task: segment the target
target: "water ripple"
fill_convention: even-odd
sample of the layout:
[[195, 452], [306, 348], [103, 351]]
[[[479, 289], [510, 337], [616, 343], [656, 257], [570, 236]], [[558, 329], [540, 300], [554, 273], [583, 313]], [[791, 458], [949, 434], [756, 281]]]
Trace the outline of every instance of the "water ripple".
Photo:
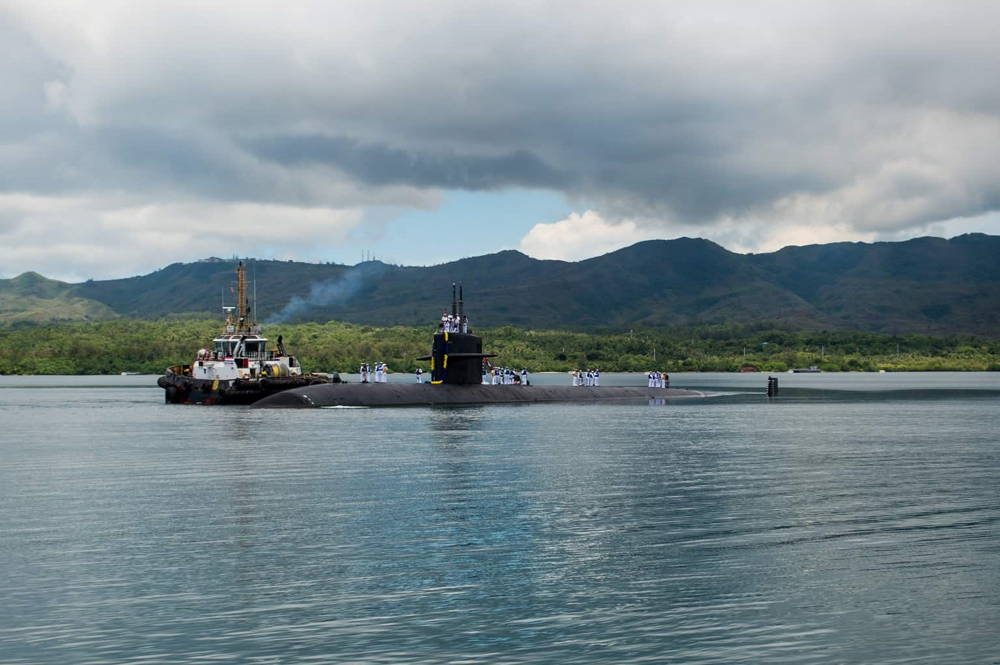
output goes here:
[[1000, 463], [994, 430], [996, 401], [953, 399], [758, 402], [742, 397], [663, 406], [552, 405], [394, 410], [350, 409], [292, 413], [166, 407], [150, 389], [148, 402], [107, 389], [100, 410], [89, 393], [76, 402], [67, 388], [49, 402], [6, 388], [1, 406], [0, 567], [5, 594], [0, 613], [0, 663], [555, 662], [990, 662], [1000, 650], [1000, 555]]

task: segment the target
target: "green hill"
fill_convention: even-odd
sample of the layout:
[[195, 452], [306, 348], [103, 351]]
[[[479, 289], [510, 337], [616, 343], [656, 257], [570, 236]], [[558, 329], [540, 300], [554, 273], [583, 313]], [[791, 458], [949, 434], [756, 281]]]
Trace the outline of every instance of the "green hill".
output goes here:
[[0, 324], [35, 323], [47, 323], [65, 321], [95, 321], [111, 319], [117, 316], [113, 309], [102, 302], [74, 295], [78, 286], [46, 278], [34, 272], [26, 272], [12, 279], [0, 280]]
[[[801, 330], [839, 329], [894, 333], [997, 335], [1000, 323], [1000, 237], [972, 234], [949, 239], [919, 238], [903, 242], [841, 243], [786, 248], [772, 253], [743, 255], [730, 252], [707, 240], [685, 238], [649, 241], [580, 262], [542, 261], [511, 250], [428, 267], [407, 267], [368, 262], [353, 266], [258, 260], [250, 261], [250, 276], [257, 284], [258, 317], [289, 322], [339, 320], [367, 325], [427, 325], [449, 304], [451, 282], [463, 282], [473, 322], [479, 326], [510, 325], [527, 328], [594, 330], [618, 330], [711, 324], [772, 325]], [[193, 314], [219, 316], [222, 300], [232, 304], [233, 262], [212, 258], [188, 264], [174, 264], [144, 276], [67, 285], [30, 273], [0, 282], [1, 321], [107, 318], [116, 315], [143, 318]]]

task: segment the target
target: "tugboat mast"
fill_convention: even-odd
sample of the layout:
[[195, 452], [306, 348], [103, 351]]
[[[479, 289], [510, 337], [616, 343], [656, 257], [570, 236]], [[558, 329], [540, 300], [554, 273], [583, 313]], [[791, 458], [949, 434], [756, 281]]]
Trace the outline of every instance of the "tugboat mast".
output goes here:
[[246, 289], [245, 269], [242, 261], [239, 261], [236, 272], [237, 276], [238, 319], [239, 333], [247, 332], [251, 325], [249, 319], [249, 304], [247, 300]]
[[[239, 261], [236, 268], [237, 298], [236, 308], [224, 307], [227, 313], [226, 332], [230, 334], [258, 334], [259, 330], [253, 317], [253, 312], [248, 298], [245, 267], [243, 262]], [[232, 310], [235, 309], [235, 318]]]

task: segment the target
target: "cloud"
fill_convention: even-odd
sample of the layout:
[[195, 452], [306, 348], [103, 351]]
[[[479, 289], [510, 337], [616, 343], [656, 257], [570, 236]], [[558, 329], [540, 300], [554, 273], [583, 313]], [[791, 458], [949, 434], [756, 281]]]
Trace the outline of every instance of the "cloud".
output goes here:
[[269, 204], [241, 203], [183, 203], [134, 205], [125, 198], [116, 204], [104, 198], [60, 198], [18, 195], [0, 195], [0, 210], [6, 211], [0, 218], [0, 245], [18, 248], [4, 257], [3, 269], [11, 275], [48, 265], [47, 276], [70, 281], [81, 281], [95, 276], [122, 277], [141, 273], [177, 260], [191, 261], [210, 256], [240, 255], [267, 258], [288, 258], [292, 256], [317, 260], [321, 256], [310, 256], [307, 248], [344, 240], [365, 222], [363, 211], [355, 209], [302, 208]]
[[[516, 187], [559, 191], [578, 210], [599, 211], [603, 227], [583, 213], [568, 226], [586, 225], [607, 246], [631, 237], [668, 236], [679, 229], [759, 248], [793, 228], [792, 237], [872, 237], [907, 233], [954, 218], [988, 216], [1000, 203], [1000, 88], [993, 83], [1000, 72], [1000, 5], [983, 0], [958, 3], [880, 3], [698, 1], [601, 3], [429, 1], [402, 11], [397, 3], [245, 3], [237, 10], [225, 3], [107, 1], [51, 4], [14, 0], [0, 9], [0, 37], [10, 53], [0, 67], [0, 81], [10, 100], [0, 111], [0, 193], [54, 202], [54, 211], [16, 220], [20, 226], [52, 223], [58, 208], [85, 225], [154, 207], [162, 214], [211, 214], [248, 207], [299, 211], [281, 223], [327, 248], [351, 241], [333, 226], [328, 239], [314, 233], [308, 212], [355, 211], [361, 230], [378, 210], [433, 209], [443, 190], [491, 191]], [[147, 234], [139, 214], [135, 242], [164, 242], [161, 254], [181, 251], [167, 237]], [[531, 230], [527, 243], [560, 229], [555, 223]], [[0, 210], [0, 219], [9, 220], [17, 207]], [[143, 245], [140, 254], [154, 257], [156, 247]]]
[[574, 261], [606, 253], [645, 240], [657, 237], [654, 233], [643, 229], [633, 221], [625, 220], [614, 223], [606, 221], [596, 212], [588, 210], [581, 214], [573, 213], [567, 218], [551, 223], [540, 223], [535, 225], [521, 241], [520, 246], [521, 251], [536, 258]]
[[457, 154], [450, 150], [441, 153], [402, 150], [384, 145], [365, 145], [349, 138], [311, 135], [264, 138], [246, 146], [257, 157], [286, 165], [330, 165], [360, 180], [374, 184], [403, 184], [421, 187], [436, 187], [454, 189], [490, 189], [516, 186], [559, 187], [564, 179], [528, 150], [517, 150], [495, 155]]
[[877, 238], [877, 233], [858, 231], [848, 226], [835, 224], [819, 226], [800, 223], [787, 219], [779, 223], [762, 224], [757, 220], [731, 218], [718, 221], [707, 233], [705, 227], [668, 220], [626, 219], [606, 218], [596, 211], [588, 210], [582, 214], [572, 213], [566, 218], [550, 223], [537, 223], [521, 240], [519, 250], [536, 258], [575, 261], [611, 252], [645, 240], [665, 237], [696, 236], [706, 237], [734, 251], [748, 252], [759, 251], [773, 251], [789, 245], [803, 245], [847, 240], [856, 241], [871, 241]]

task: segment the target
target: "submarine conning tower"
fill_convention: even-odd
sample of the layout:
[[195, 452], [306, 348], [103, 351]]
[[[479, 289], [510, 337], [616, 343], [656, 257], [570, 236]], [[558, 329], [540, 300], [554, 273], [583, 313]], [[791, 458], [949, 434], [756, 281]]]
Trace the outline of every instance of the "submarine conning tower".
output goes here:
[[450, 316], [446, 312], [433, 339], [431, 355], [419, 359], [431, 361], [431, 384], [466, 385], [478, 385], [482, 383], [482, 367], [484, 358], [492, 357], [496, 354], [484, 354], [482, 350], [482, 338], [471, 333], [464, 309], [462, 287], [452, 283], [452, 308]]

